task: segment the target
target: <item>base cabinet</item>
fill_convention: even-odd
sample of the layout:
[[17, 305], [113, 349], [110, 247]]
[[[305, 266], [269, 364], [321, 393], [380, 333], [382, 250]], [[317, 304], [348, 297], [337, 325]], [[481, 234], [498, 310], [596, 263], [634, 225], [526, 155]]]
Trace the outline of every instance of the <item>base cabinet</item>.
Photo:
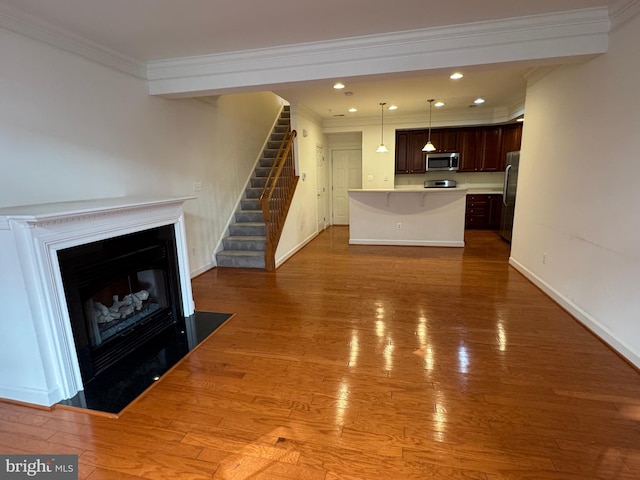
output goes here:
[[498, 229], [500, 225], [501, 212], [502, 206], [502, 195], [498, 194], [468, 194], [466, 198], [465, 228], [470, 229]]

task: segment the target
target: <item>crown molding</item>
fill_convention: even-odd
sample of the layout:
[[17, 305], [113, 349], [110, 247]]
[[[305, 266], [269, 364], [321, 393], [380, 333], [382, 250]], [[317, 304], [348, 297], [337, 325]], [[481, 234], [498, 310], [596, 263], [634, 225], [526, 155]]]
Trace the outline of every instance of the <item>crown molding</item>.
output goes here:
[[292, 117], [300, 115], [307, 118], [312, 121], [318, 124], [322, 124], [323, 118], [304, 104], [297, 102], [290, 103], [291, 113]]
[[23, 13], [16, 10], [6, 5], [0, 4], [0, 27], [24, 36], [53, 46], [68, 52], [76, 54], [84, 58], [127, 74], [143, 79], [147, 78], [146, 63], [106, 48], [65, 30]]
[[640, 0], [621, 0], [610, 8], [611, 28], [611, 32], [615, 31], [619, 29], [631, 20], [640, 14]]
[[589, 55], [607, 52], [608, 31], [619, 28], [640, 13], [640, 0], [620, 0], [610, 11], [603, 7], [435, 28], [415, 30], [261, 49], [144, 62], [127, 56], [4, 5], [0, 3], [0, 27], [78, 55], [89, 60], [148, 81], [150, 93], [171, 96], [205, 95], [268, 88], [306, 80], [422, 70], [523, 60]]
[[591, 8], [552, 14], [547, 14], [468, 24], [358, 37], [328, 41], [209, 55], [149, 61], [147, 65], [150, 94], [164, 95], [207, 94], [238, 87], [249, 88], [259, 85], [270, 87], [301, 81], [452, 67], [603, 53], [608, 49], [609, 11], [605, 8]]

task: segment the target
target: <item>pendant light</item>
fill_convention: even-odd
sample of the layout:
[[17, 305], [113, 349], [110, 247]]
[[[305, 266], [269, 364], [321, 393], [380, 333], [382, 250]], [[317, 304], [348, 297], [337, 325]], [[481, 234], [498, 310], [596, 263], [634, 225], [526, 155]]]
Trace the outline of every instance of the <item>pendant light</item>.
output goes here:
[[428, 138], [427, 142], [423, 148], [422, 147], [422, 151], [427, 152], [431, 152], [436, 150], [436, 148], [431, 142], [431, 125], [432, 109], [432, 105], [435, 99], [428, 99], [429, 105], [430, 105], [429, 112], [429, 123]]
[[379, 147], [376, 150], [377, 153], [387, 153], [388, 151], [387, 147], [385, 146], [383, 141], [384, 117], [384, 106], [387, 102], [382, 102], [379, 104], [381, 107], [381, 143]]

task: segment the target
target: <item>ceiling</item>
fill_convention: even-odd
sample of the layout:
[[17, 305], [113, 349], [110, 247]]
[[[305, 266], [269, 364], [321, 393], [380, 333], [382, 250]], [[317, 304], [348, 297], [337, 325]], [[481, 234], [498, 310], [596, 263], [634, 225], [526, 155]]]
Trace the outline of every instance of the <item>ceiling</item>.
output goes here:
[[[434, 28], [596, 7], [615, 8], [621, 0], [486, 0], [449, 0], [445, 1], [423, 0], [269, 0], [239, 0], [220, 2], [208, 0], [0, 0], [0, 16], [7, 17], [113, 52], [139, 62], [286, 46], [419, 29]], [[446, 104], [444, 108], [468, 108], [475, 96], [483, 96], [487, 101], [481, 108], [509, 107], [523, 99], [525, 90], [525, 74], [536, 64], [528, 63], [459, 68], [466, 76], [455, 82], [447, 78], [454, 69], [419, 71], [342, 79], [347, 88], [339, 91], [331, 88], [333, 81], [307, 81], [288, 85], [275, 92], [289, 101], [302, 103], [324, 119], [340, 116], [371, 116], [380, 112], [379, 103], [396, 104], [403, 113], [412, 114], [428, 111], [427, 98], [442, 99]], [[346, 112], [351, 106], [359, 110], [355, 113]]]

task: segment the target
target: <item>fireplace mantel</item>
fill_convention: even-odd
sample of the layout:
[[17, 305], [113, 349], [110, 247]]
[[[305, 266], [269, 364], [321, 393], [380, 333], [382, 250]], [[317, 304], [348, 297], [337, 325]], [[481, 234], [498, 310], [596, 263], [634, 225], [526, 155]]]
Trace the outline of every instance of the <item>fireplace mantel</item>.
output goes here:
[[58, 250], [166, 225], [174, 225], [178, 257], [182, 308], [185, 316], [193, 315], [194, 310], [189, 271], [185, 229], [183, 203], [193, 197], [120, 197], [115, 198], [0, 208], [0, 215], [0, 299], [3, 310], [0, 326], [0, 397], [47, 406], [75, 395], [83, 389], [57, 256]]

